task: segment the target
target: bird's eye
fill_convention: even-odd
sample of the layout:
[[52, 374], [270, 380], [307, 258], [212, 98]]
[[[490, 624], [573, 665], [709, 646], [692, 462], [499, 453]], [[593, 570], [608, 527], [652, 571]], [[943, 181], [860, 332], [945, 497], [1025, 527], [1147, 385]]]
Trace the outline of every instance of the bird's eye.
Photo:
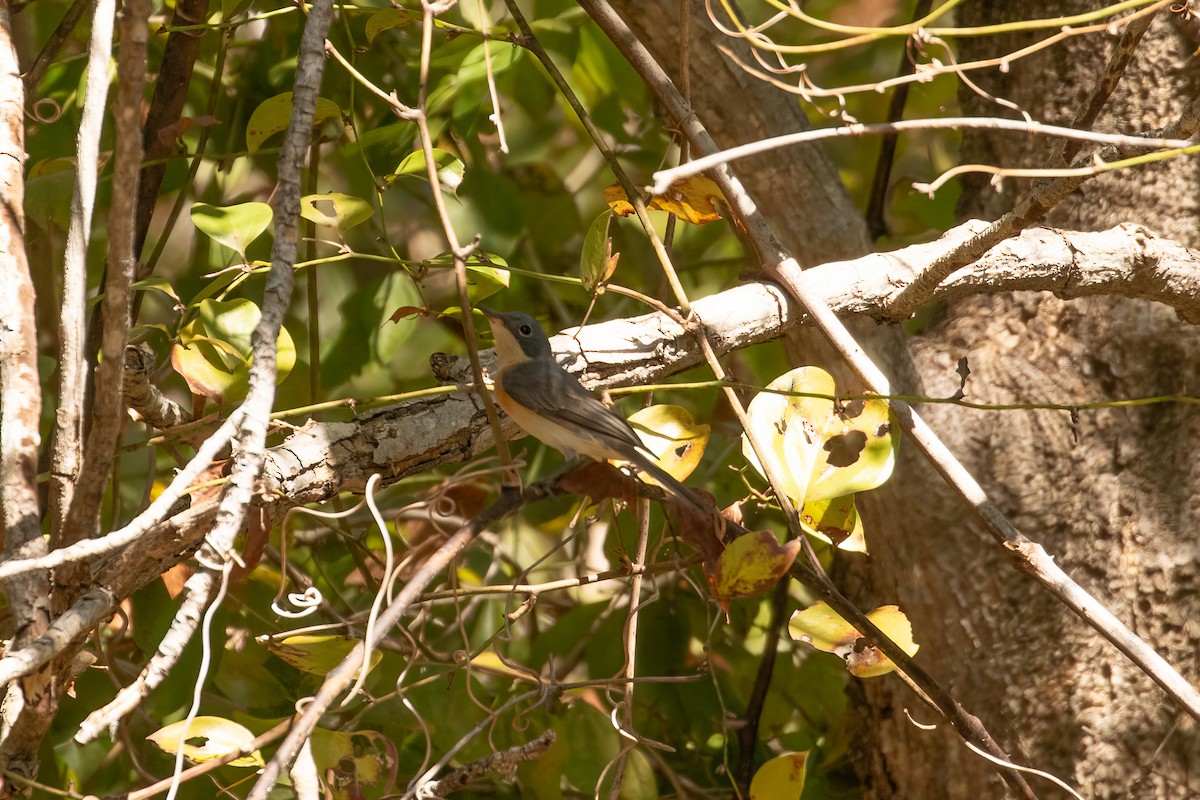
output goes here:
[[520, 326], [519, 331], [522, 336], [527, 336], [531, 335], [532, 331], [532, 327], [528, 324], [524, 324]]

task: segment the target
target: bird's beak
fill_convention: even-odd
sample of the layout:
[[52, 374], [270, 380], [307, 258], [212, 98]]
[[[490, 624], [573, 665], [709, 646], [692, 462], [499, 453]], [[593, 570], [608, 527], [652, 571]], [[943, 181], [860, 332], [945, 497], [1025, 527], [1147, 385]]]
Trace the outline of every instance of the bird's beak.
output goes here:
[[489, 320], [496, 319], [501, 319], [502, 317], [501, 313], [484, 305], [477, 305], [476, 308], [486, 316]]

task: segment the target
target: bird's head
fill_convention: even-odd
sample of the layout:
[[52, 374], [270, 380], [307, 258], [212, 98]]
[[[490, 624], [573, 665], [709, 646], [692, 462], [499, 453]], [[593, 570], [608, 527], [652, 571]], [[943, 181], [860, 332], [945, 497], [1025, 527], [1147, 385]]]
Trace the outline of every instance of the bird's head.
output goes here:
[[488, 318], [493, 332], [498, 360], [502, 368], [529, 360], [553, 356], [548, 337], [539, 324], [529, 315], [522, 312], [499, 312], [483, 306], [477, 306]]

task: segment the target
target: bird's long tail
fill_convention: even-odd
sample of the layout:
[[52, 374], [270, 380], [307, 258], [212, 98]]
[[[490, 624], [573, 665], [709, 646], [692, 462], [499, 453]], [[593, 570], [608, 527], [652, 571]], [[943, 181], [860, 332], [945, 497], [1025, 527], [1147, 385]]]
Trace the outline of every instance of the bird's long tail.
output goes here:
[[708, 509], [693, 492], [659, 466], [649, 457], [637, 451], [636, 458], [628, 459], [638, 470], [647, 474], [651, 477], [668, 493], [691, 504], [702, 511]]

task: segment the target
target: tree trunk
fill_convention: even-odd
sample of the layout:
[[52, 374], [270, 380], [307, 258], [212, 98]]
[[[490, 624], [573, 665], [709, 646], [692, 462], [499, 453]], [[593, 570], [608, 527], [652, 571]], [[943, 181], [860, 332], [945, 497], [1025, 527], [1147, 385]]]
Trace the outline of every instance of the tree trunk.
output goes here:
[[[907, 453], [885, 493], [895, 502], [885, 527], [874, 526], [870, 565], [852, 570], [872, 599], [899, 600], [913, 621], [923, 660], [977, 714], [1018, 762], [1051, 771], [1091, 798], [1183, 798], [1200, 793], [1200, 730], [1150, 681], [1086, 625], [1021, 575], [917, 455]], [[1063, 411], [980, 412], [932, 404], [921, 411], [1020, 528], [1193, 682], [1200, 680], [1200, 548], [1195, 534], [1200, 468], [1194, 454], [1200, 423], [1193, 405], [1167, 404], [1080, 412], [1076, 421]], [[1064, 302], [1047, 295], [975, 298], [950, 308], [943, 322], [910, 343], [926, 395], [943, 396], [955, 388], [954, 362], [965, 355], [972, 369], [967, 398], [979, 402], [1115, 400], [1164, 394], [1196, 394], [1200, 337], [1162, 305], [1104, 298]], [[860, 683], [866, 704], [858, 720], [862, 746], [855, 750], [867, 797], [1002, 797], [1005, 792], [992, 767], [941, 736], [921, 731], [905, 720], [901, 709], [914, 706], [910, 691], [894, 681]], [[1195, 246], [1198, 242], [1196, 161], [1180, 160], [1094, 178], [1049, 217], [1049, 223], [1071, 229], [1100, 229], [1129, 220]], [[1144, 39], [1097, 129], [1133, 133], [1170, 122], [1198, 87], [1190, 56], [1197, 43], [1163, 12]], [[1013, 100], [1039, 121], [1067, 125], [1105, 66], [1114, 38], [1095, 34], [1070, 40], [1000, 72], [974, 76], [990, 94]], [[1050, 140], [997, 134], [966, 136], [963, 162], [1047, 166], [1056, 146]], [[962, 24], [1051, 17], [1091, 7], [1083, 3], [1013, 2], [964, 6]], [[1008, 180], [998, 195], [985, 177], [964, 182], [963, 216], [995, 217], [1025, 189]], [[962, 61], [1013, 51], [1035, 36], [962, 40]], [[996, 114], [1000, 109], [983, 98], [963, 97], [968, 114]]]

